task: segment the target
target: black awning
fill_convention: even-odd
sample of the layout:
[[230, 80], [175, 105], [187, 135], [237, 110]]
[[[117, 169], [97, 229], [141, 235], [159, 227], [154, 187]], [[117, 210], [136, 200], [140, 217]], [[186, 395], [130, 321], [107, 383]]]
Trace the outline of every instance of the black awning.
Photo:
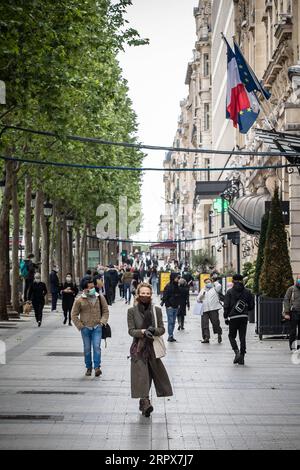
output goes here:
[[271, 196], [264, 194], [265, 195], [244, 196], [236, 200], [228, 209], [230, 215], [234, 222], [240, 230], [246, 233], [251, 234], [259, 233], [261, 229], [261, 220], [265, 212], [265, 202], [271, 200]]
[[212, 197], [218, 196], [219, 195], [229, 186], [230, 182], [226, 180], [227, 181], [197, 181], [196, 184], [195, 196], [200, 196], [201, 199], [209, 199]]

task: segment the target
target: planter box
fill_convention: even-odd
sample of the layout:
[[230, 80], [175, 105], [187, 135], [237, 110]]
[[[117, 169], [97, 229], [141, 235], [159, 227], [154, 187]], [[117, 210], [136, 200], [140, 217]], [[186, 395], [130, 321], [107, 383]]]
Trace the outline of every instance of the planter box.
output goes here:
[[257, 300], [257, 333], [262, 340], [263, 335], [288, 335], [288, 324], [281, 322], [282, 317], [282, 313], [283, 299], [279, 298], [271, 298], [267, 297], [259, 296]]

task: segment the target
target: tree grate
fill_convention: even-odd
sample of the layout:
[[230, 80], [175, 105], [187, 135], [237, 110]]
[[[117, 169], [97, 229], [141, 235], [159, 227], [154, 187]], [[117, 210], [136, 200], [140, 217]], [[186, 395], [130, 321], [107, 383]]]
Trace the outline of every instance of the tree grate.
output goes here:
[[18, 414], [20, 415], [0, 415], [0, 420], [37, 420], [41, 421], [45, 420], [52, 421], [62, 421], [65, 417], [61, 415], [24, 415]]
[[23, 391], [19, 391], [16, 393], [21, 394], [31, 394], [50, 395], [82, 395], [86, 392], [82, 392], [64, 391], [59, 391], [37, 390], [27, 390]]
[[47, 356], [64, 357], [81, 357], [83, 356], [83, 352], [71, 352], [67, 351], [65, 352], [59, 351], [57, 352], [53, 352], [47, 353]]

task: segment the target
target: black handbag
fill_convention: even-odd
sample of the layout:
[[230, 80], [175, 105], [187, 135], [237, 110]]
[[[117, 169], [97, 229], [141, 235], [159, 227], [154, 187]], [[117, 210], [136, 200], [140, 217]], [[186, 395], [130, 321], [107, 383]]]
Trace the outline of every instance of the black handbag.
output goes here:
[[[109, 324], [107, 322], [107, 324], [102, 326], [102, 339], [106, 340], [106, 338], [111, 338], [112, 336], [111, 328]], [[100, 296], [99, 294], [99, 303], [100, 307], [101, 317], [102, 319], [102, 306]]]

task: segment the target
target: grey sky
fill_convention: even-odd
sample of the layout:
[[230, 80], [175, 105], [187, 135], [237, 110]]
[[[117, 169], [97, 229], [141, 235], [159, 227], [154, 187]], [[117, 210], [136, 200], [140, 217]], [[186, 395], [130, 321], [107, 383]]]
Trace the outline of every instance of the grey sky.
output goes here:
[[[133, 5], [128, 8], [128, 17], [130, 27], [136, 28], [142, 37], [150, 38], [150, 46], [130, 47], [119, 56], [120, 64], [123, 70], [123, 76], [128, 80], [129, 94], [138, 117], [139, 127], [138, 137], [141, 142], [153, 145], [172, 146], [177, 126], [177, 121], [180, 111], [179, 104], [180, 100], [186, 97], [188, 90], [184, 83], [188, 60], [192, 60], [192, 52], [196, 38], [193, 8], [198, 4], [197, 0], [133, 0]], [[143, 228], [139, 235], [133, 238], [141, 240], [157, 240], [159, 217], [164, 209], [164, 199], [163, 172], [147, 172], [143, 179], [142, 194], [143, 218]], [[151, 167], [161, 167], [164, 159], [164, 151], [148, 151], [147, 156], [144, 160], [144, 166]]]

